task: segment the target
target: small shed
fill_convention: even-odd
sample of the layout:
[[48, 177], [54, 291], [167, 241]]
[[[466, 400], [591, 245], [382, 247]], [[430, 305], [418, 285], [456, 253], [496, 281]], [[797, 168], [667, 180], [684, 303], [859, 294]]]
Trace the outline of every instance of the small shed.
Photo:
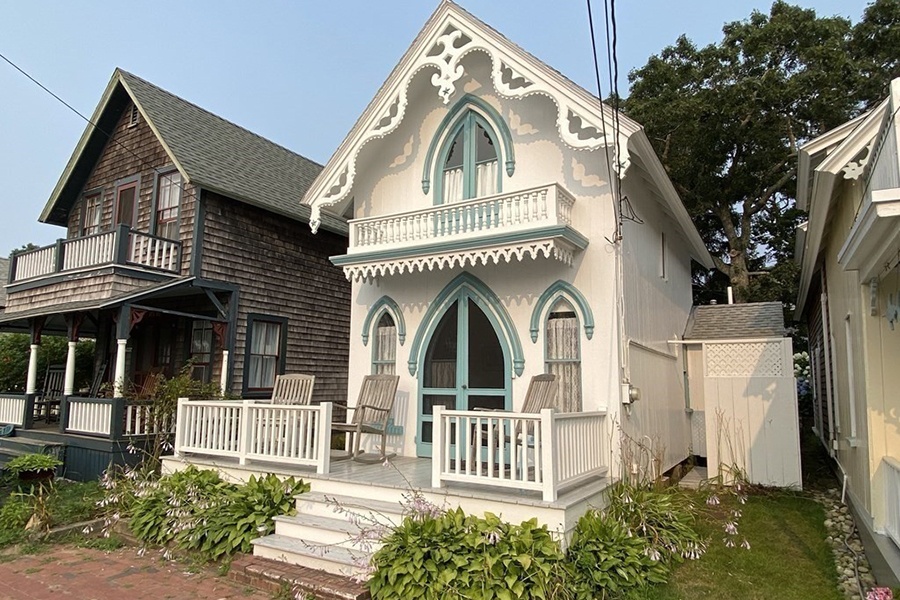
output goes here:
[[710, 476], [721, 474], [728, 477], [735, 468], [741, 470], [752, 483], [783, 487], [801, 488], [798, 406], [793, 366], [792, 339], [786, 335], [782, 305], [777, 302], [695, 306], [687, 323], [683, 341], [685, 345], [686, 403], [691, 416], [693, 453], [707, 459]]

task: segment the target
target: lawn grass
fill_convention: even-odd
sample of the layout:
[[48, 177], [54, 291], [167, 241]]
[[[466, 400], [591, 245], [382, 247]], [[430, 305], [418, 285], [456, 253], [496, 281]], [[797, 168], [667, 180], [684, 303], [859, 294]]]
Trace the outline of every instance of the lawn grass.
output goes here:
[[[842, 600], [837, 585], [837, 576], [830, 547], [825, 541], [824, 510], [820, 504], [801, 494], [789, 492], [768, 492], [751, 495], [743, 506], [733, 499], [724, 501], [714, 512], [708, 511], [698, 523], [698, 529], [711, 541], [707, 553], [699, 560], [687, 561], [676, 568], [669, 582], [646, 591], [648, 600], [680, 600], [710, 598], [737, 598], [748, 600], [805, 600], [813, 598], [820, 600]], [[746, 538], [751, 545], [750, 551], [739, 547], [727, 548], [723, 542], [723, 526], [728, 509], [740, 509], [743, 515], [739, 522], [739, 539]]]

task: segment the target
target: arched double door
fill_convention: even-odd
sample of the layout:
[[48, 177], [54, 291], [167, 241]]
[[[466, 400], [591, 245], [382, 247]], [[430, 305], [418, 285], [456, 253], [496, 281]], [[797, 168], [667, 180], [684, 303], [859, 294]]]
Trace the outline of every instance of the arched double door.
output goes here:
[[419, 431], [417, 437], [417, 455], [432, 456], [432, 430], [434, 406], [441, 405], [450, 410], [473, 410], [479, 408], [502, 410], [510, 410], [510, 379], [508, 351], [498, 326], [488, 307], [475, 295], [463, 287], [447, 305], [443, 314], [430, 332], [420, 371]]

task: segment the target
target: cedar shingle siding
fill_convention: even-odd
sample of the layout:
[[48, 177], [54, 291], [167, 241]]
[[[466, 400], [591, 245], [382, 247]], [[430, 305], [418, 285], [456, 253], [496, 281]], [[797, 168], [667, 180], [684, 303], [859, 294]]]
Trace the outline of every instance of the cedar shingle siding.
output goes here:
[[284, 218], [267, 211], [204, 191], [203, 198], [205, 212], [201, 275], [205, 279], [229, 281], [240, 285], [235, 352], [233, 358], [234, 372], [233, 391], [238, 392], [242, 389], [248, 314], [254, 313], [288, 318], [286, 372], [315, 374], [314, 402], [330, 401], [345, 404], [348, 378], [350, 285], [340, 269], [331, 264], [327, 257], [347, 252], [347, 239], [325, 230], [313, 236], [306, 224]]

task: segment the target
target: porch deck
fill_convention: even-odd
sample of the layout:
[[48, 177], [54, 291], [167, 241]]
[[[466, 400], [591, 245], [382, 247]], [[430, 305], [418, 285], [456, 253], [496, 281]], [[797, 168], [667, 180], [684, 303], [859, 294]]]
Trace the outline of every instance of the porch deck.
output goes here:
[[430, 458], [398, 457], [390, 459], [390, 465], [361, 463], [350, 460], [335, 460], [339, 453], [333, 452], [328, 474], [317, 474], [315, 467], [256, 461], [252, 464], [241, 465], [239, 459], [231, 457], [212, 457], [196, 455], [169, 456], [164, 458], [164, 469], [174, 471], [191, 464], [201, 468], [218, 469], [223, 475], [244, 481], [252, 474], [273, 473], [282, 476], [294, 476], [310, 483], [313, 491], [330, 490], [324, 493], [338, 493], [345, 488], [368, 498], [393, 500], [414, 490], [421, 492], [439, 505], [441, 495], [447, 499], [446, 504], [454, 504], [453, 499], [465, 499], [495, 503], [566, 510], [579, 505], [602, 506], [602, 492], [611, 484], [608, 476], [595, 478], [562, 490], [555, 501], [544, 501], [540, 491], [534, 490], [489, 488], [481, 485], [451, 482], [440, 488], [432, 488], [432, 462]]

